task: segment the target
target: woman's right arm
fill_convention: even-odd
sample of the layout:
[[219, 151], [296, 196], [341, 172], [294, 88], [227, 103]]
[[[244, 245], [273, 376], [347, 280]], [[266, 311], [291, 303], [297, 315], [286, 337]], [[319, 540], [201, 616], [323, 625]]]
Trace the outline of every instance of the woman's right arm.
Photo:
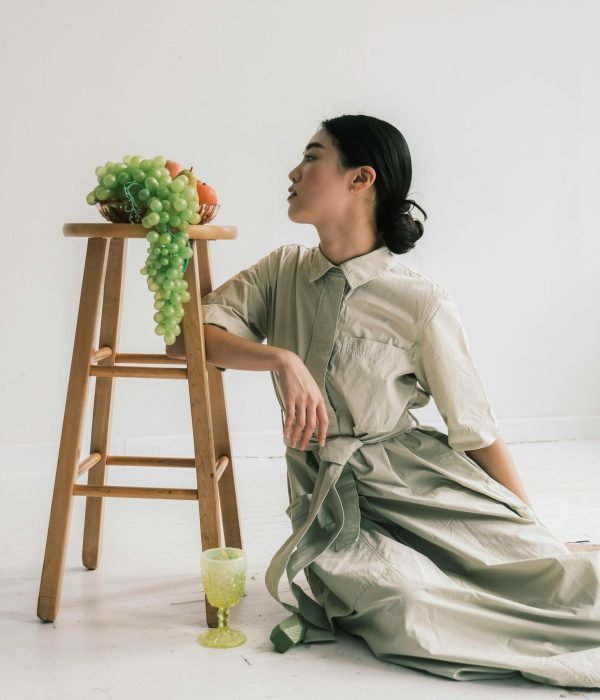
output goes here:
[[296, 447], [297, 441], [301, 441], [300, 449], [304, 449], [318, 425], [319, 429], [318, 439], [321, 446], [325, 444], [328, 422], [327, 412], [321, 392], [314, 379], [299, 356], [294, 352], [274, 346], [251, 341], [231, 333], [215, 325], [204, 324], [206, 355], [207, 362], [218, 367], [243, 370], [272, 371], [277, 372], [285, 406], [285, 414], [284, 437], [290, 437], [290, 447]]
[[204, 324], [204, 330], [207, 362], [220, 368], [229, 369], [264, 371], [280, 371], [283, 366], [286, 356], [294, 354], [285, 349], [270, 345], [251, 341], [229, 332], [215, 325], [209, 324]]

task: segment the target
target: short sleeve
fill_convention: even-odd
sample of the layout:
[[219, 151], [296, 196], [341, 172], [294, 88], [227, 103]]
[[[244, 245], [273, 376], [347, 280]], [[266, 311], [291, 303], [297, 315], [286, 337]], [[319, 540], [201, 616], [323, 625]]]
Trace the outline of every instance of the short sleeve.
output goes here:
[[[278, 249], [266, 255], [249, 267], [241, 271], [204, 296], [201, 301], [203, 318], [203, 323], [216, 325], [233, 334], [254, 342], [261, 343], [267, 338], [269, 313], [272, 303], [273, 280], [276, 273], [275, 266]], [[224, 372], [226, 368], [218, 368]]]
[[436, 405], [446, 424], [448, 431], [449, 445], [454, 449], [462, 451], [482, 448], [492, 444], [499, 435], [498, 424], [483, 387], [471, 354], [467, 336], [454, 303], [445, 290], [432, 301], [433, 313], [427, 312], [417, 345], [415, 373], [423, 388], [433, 396]]

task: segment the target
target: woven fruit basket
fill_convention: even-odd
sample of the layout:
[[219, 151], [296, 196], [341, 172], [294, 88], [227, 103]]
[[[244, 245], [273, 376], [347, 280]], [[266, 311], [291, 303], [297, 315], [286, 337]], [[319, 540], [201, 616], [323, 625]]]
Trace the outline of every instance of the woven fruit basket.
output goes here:
[[[102, 201], [97, 201], [96, 205], [102, 216], [111, 223], [128, 223], [137, 224], [141, 223], [144, 213], [140, 211], [136, 204], [130, 200], [112, 199]], [[221, 204], [200, 204], [198, 212], [200, 219], [199, 225], [208, 224], [216, 216]]]

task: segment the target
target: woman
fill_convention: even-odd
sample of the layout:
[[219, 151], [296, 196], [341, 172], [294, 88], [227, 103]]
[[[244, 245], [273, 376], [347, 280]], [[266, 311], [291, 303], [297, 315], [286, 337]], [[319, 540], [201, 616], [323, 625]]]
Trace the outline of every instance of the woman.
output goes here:
[[[442, 287], [402, 264], [398, 257], [412, 248], [423, 233], [423, 224], [411, 216], [412, 200], [406, 199], [412, 176], [410, 153], [401, 132], [386, 122], [366, 115], [346, 115], [324, 121], [307, 144], [302, 162], [290, 172], [289, 219], [316, 226], [319, 246], [283, 245], [202, 298], [208, 361], [220, 367], [270, 371], [282, 414], [292, 534], [275, 555], [266, 574], [267, 589], [291, 614], [270, 636], [279, 652], [298, 642], [334, 641], [334, 618], [341, 628], [363, 638], [379, 659], [459, 680], [499, 678], [518, 674], [551, 685], [600, 687], [600, 553], [591, 550], [572, 554], [535, 516], [509, 455], [471, 357], [467, 338], [453, 301]], [[449, 434], [421, 425], [410, 410], [427, 404], [431, 394], [446, 423]], [[280, 600], [279, 582], [285, 572], [296, 601]], [[304, 569], [314, 599], [293, 580]]]

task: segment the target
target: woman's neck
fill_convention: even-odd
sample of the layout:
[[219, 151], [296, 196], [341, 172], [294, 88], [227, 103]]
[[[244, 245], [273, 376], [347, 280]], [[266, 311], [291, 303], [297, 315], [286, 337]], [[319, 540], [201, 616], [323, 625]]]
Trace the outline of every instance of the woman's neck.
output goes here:
[[375, 239], [353, 242], [346, 240], [341, 239], [327, 243], [321, 240], [319, 246], [321, 253], [331, 262], [336, 265], [351, 259], [368, 253], [380, 247], [382, 243], [381, 240]]

